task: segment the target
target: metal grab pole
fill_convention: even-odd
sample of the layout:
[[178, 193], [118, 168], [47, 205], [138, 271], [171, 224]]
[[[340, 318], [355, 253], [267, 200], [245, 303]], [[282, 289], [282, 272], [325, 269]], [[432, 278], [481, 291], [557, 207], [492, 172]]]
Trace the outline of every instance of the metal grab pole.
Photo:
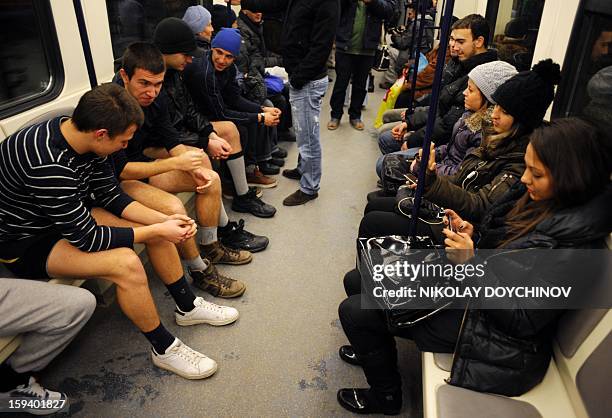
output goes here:
[[442, 18], [440, 41], [431, 97], [422, 151], [421, 163], [419, 168], [417, 188], [415, 194], [410, 227], [410, 235], [414, 242], [416, 238], [417, 226], [419, 211], [423, 193], [425, 177], [429, 159], [430, 151], [431, 137], [437, 112], [439, 98], [441, 87], [440, 85], [445, 62], [446, 51], [448, 47], [451, 22], [454, 4], [454, 0], [447, 0], [445, 6]]
[[78, 27], [82, 45], [84, 57], [88, 74], [90, 85], [92, 89], [98, 85], [91, 49], [89, 38], [87, 31], [81, 0], [73, 0], [73, 3], [77, 20]]

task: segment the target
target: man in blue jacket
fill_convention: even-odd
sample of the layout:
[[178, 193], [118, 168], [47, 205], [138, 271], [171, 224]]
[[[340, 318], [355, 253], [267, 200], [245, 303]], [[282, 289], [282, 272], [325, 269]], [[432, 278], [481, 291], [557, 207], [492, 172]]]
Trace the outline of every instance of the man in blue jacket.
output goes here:
[[330, 102], [331, 110], [331, 118], [327, 126], [329, 130], [337, 129], [343, 114], [343, 106], [348, 85], [352, 78], [351, 102], [349, 108], [349, 120], [352, 127], [358, 130], [364, 130], [364, 124], [361, 120], [361, 108], [367, 93], [366, 88], [367, 79], [374, 62], [375, 51], [380, 41], [383, 20], [389, 20], [393, 17], [396, 6], [397, 0], [340, 0], [341, 7], [340, 22], [336, 34], [336, 49], [335, 60], [336, 80]]
[[290, 99], [293, 121], [300, 158], [297, 168], [282, 172], [287, 177], [300, 180], [300, 189], [289, 196], [282, 202], [285, 206], [301, 205], [318, 197], [321, 176], [320, 113], [322, 99], [327, 89], [328, 80], [326, 63], [331, 51], [339, 16], [339, 0], [232, 0], [232, 4], [239, 4], [245, 9], [255, 12], [269, 12], [285, 11], [281, 46], [284, 66], [289, 76], [290, 86]]

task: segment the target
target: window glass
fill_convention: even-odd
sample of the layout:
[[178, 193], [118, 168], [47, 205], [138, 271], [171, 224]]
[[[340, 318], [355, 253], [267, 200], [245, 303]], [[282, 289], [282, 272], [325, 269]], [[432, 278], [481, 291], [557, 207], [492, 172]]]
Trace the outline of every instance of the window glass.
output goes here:
[[580, 60], [575, 68], [575, 73], [570, 75], [574, 81], [573, 86], [573, 93], [569, 101], [566, 115], [584, 115], [607, 122], [612, 124], [612, 16], [595, 15], [584, 21], [590, 23], [584, 26], [580, 32], [584, 40], [583, 54], [577, 56]]
[[0, 40], [1, 44], [0, 53], [0, 111], [6, 110], [24, 102], [32, 100], [45, 94], [51, 90], [53, 82], [58, 80], [58, 74], [54, 74], [61, 70], [54, 65], [50, 65], [48, 54], [52, 51], [57, 50], [57, 45], [52, 43], [56, 36], [49, 34], [48, 21], [43, 17], [44, 11], [48, 12], [48, 2], [36, 0], [16, 0], [14, 1], [0, 1]]
[[499, 58], [514, 65], [519, 71], [528, 70], [531, 66], [534, 51], [544, 5], [544, 0], [499, 0], [493, 33], [493, 41], [491, 46], [498, 50]]
[[151, 41], [153, 36], [154, 30], [159, 21], [167, 17], [173, 17], [182, 18], [186, 9], [190, 6], [202, 3], [196, 0], [107, 0], [106, 3], [112, 42], [114, 58], [117, 59], [121, 57], [126, 47], [130, 44], [137, 41]]

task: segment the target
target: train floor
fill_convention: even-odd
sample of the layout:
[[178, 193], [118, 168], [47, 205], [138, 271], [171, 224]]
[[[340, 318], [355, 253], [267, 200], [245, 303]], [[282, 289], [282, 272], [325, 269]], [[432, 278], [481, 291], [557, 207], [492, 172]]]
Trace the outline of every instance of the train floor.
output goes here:
[[[284, 207], [281, 200], [297, 189], [297, 181], [278, 176], [278, 187], [264, 191], [263, 199], [279, 209], [274, 218], [268, 220], [230, 212], [231, 202], [224, 201], [231, 220], [245, 218], [247, 230], [270, 237], [270, 245], [266, 251], [255, 254], [253, 262], [245, 266], [219, 267], [222, 272], [245, 281], [249, 287], [244, 296], [235, 300], [216, 299], [198, 290], [197, 294], [217, 303], [234, 306], [240, 310], [240, 319], [234, 324], [223, 327], [200, 326], [180, 327], [174, 322], [174, 305], [166, 289], [149, 268], [151, 288], [162, 320], [168, 329], [190, 346], [218, 361], [219, 369], [213, 377], [199, 381], [189, 381], [153, 366], [147, 341], [120, 311], [116, 302], [108, 307], [99, 307], [82, 332], [40, 377], [44, 385], [67, 392], [71, 400], [71, 415], [77, 417], [307, 417], [350, 416], [336, 401], [336, 391], [343, 387], [363, 387], [367, 385], [361, 369], [343, 362], [338, 356], [338, 348], [347, 342], [338, 319], [337, 308], [345, 296], [342, 284], [343, 274], [354, 266], [356, 233], [366, 201], [365, 195], [375, 188], [374, 162], [379, 153], [372, 127], [384, 91], [376, 86], [375, 92], [368, 94], [368, 103], [363, 113], [366, 130], [359, 132], [350, 127], [346, 113], [337, 131], [327, 131], [332, 83], [324, 99], [321, 120], [321, 140], [323, 148], [323, 176], [319, 198], [302, 206]], [[411, 341], [399, 341], [400, 367], [404, 380], [404, 416], [418, 417], [422, 415], [420, 355]], [[295, 143], [281, 142], [289, 152], [285, 169], [295, 167], [298, 152]]]

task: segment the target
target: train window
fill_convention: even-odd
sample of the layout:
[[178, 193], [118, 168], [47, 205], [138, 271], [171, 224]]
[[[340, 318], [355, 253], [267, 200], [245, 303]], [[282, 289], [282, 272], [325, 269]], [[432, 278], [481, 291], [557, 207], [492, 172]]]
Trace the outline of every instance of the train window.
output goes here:
[[583, 115], [589, 117], [597, 122], [612, 124], [612, 4], [604, 0], [587, 0], [582, 3], [578, 12], [568, 47], [563, 69], [563, 75], [553, 110], [553, 116], [564, 116]]
[[155, 27], [161, 20], [167, 17], [175, 17], [182, 18], [187, 7], [202, 3], [195, 0], [107, 0], [106, 3], [112, 42], [114, 58], [117, 59], [121, 57], [126, 47], [133, 42], [142, 41], [151, 41]]
[[63, 86], [63, 72], [57, 39], [50, 8], [49, 1], [27, 0], [0, 1], [0, 41], [2, 45], [0, 52], [0, 118], [15, 114], [51, 100], [57, 96]]
[[499, 58], [512, 64], [520, 71], [530, 69], [544, 5], [544, 0], [490, 0], [487, 7], [487, 17], [493, 30], [493, 41], [491, 46], [497, 49]]

